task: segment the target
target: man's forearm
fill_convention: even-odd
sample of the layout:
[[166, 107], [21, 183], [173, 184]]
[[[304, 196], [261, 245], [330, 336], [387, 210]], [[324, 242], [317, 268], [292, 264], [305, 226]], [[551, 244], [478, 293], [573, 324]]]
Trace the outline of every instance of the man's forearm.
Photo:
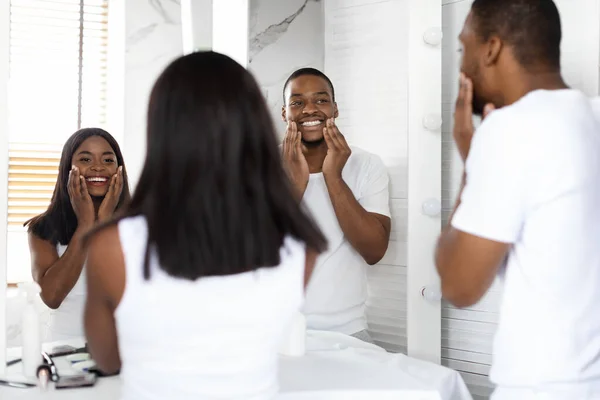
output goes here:
[[329, 177], [325, 176], [325, 180], [330, 198], [332, 202], [337, 219], [344, 234], [350, 243], [369, 264], [375, 264], [382, 258], [387, 249], [389, 238], [389, 234], [381, 221], [365, 210], [358, 202], [350, 189], [341, 177]]
[[458, 194], [452, 211], [447, 221], [446, 227], [450, 227], [451, 225], [452, 220], [459, 206], [460, 206], [462, 194], [466, 183], [466, 172], [463, 172], [461, 180], [461, 182]]
[[451, 236], [452, 222], [453, 217], [457, 210], [461, 202], [461, 197], [466, 181], [466, 174], [463, 173], [460, 187], [453, 210], [449, 217], [447, 222], [441, 233], [437, 243], [435, 257], [436, 268], [441, 278], [444, 279], [446, 273], [445, 269], [446, 263], [442, 262], [449, 257], [452, 250], [452, 240]]

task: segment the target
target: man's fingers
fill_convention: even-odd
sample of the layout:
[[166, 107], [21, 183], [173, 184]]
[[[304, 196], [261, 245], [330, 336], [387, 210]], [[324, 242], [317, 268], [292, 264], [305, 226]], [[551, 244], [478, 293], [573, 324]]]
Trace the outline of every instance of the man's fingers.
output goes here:
[[284, 154], [289, 155], [293, 155], [295, 145], [297, 129], [296, 130], [296, 125], [294, 121], [288, 120], [287, 125], [286, 134], [284, 140]]
[[465, 102], [464, 107], [465, 113], [472, 115], [472, 111], [473, 91], [472, 82], [469, 78], [465, 78], [465, 96], [464, 100]]
[[462, 132], [466, 130], [469, 131], [472, 129], [472, 120], [473, 112], [472, 108], [473, 94], [472, 81], [463, 74], [461, 72], [459, 92], [456, 101], [454, 115], [454, 133]]
[[332, 149], [332, 151], [335, 147], [335, 145], [331, 138], [330, 133], [328, 127], [324, 127], [323, 130], [323, 136], [327, 145], [328, 149]]
[[298, 131], [297, 128], [296, 124], [294, 122], [295, 136], [295, 141], [294, 146], [295, 144], [295, 156], [298, 157], [299, 157], [300, 154], [302, 154], [302, 141], [301, 143], [302, 136], [301, 132]]
[[344, 135], [341, 133], [339, 129], [335, 123], [335, 121], [332, 117], [331, 122], [332, 126], [335, 133], [335, 136], [342, 148], [349, 149], [349, 146], [346, 140]]
[[482, 118], [485, 119], [489, 114], [495, 110], [495, 106], [491, 103], [489, 103], [485, 105]]
[[290, 141], [291, 129], [291, 124], [289, 120], [287, 122], [286, 130], [283, 141], [283, 145], [285, 146]]
[[298, 132], [297, 126], [296, 122], [292, 121], [291, 122], [291, 130], [293, 135], [295, 136]]
[[335, 149], [340, 149], [342, 146], [342, 142], [341, 144], [340, 137], [341, 133], [339, 131], [335, 126], [333, 123], [332, 119], [328, 119], [326, 123], [327, 127], [327, 130], [330, 138], [330, 142], [331, 142]]
[[[460, 77], [460, 81], [458, 94], [456, 102], [456, 112], [460, 112], [464, 111], [465, 107], [467, 107], [471, 104], [468, 101], [468, 83], [469, 81], [464, 74], [461, 73]], [[471, 95], [471, 101], [472, 99], [472, 93]]]

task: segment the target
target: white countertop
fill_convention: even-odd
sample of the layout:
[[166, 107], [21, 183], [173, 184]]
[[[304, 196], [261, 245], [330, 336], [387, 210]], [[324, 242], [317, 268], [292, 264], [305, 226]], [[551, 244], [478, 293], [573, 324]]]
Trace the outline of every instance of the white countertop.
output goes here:
[[[464, 382], [458, 372], [445, 367], [411, 358], [401, 354], [388, 353], [378, 347], [345, 335], [330, 332], [308, 331], [307, 335], [306, 354], [301, 357], [280, 357], [279, 381], [281, 394], [278, 399], [285, 400], [323, 399], [332, 400], [356, 400], [397, 399], [400, 394], [403, 400], [472, 400]], [[23, 400], [49, 399], [74, 400], [106, 400], [119, 398], [121, 383], [120, 377], [99, 378], [94, 388], [69, 389], [61, 390], [50, 389], [44, 393], [39, 388], [19, 389], [0, 386], [0, 399]], [[55, 362], [61, 376], [76, 373], [65, 359], [57, 358]], [[1, 378], [17, 377], [22, 367], [18, 364], [9, 368], [7, 376]], [[19, 358], [20, 348], [9, 349], [9, 360]], [[49, 352], [54, 346], [66, 343], [54, 343], [43, 347]], [[77, 347], [83, 347], [83, 341], [67, 343]]]

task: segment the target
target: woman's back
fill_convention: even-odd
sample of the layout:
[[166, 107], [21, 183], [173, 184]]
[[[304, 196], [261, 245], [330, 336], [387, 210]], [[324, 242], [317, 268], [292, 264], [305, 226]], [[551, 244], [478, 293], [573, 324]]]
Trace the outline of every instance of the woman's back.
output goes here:
[[281, 264], [277, 267], [259, 269], [241, 274], [205, 277], [193, 281], [170, 276], [159, 267], [157, 255], [151, 253], [149, 265], [151, 276], [147, 281], [143, 276], [143, 266], [148, 237], [147, 220], [139, 216], [120, 220], [118, 227], [126, 273], [125, 292], [115, 311], [124, 386], [123, 399], [222, 399], [269, 399], [277, 392], [277, 349], [286, 327], [300, 307], [304, 294], [305, 245], [288, 237], [281, 249]]

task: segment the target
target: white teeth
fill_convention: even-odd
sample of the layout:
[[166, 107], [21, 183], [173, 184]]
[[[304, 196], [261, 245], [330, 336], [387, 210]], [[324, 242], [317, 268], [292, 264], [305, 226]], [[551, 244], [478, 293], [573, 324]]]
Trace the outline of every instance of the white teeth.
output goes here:
[[317, 121], [319, 120], [315, 121], [310, 121], [304, 122], [303, 121], [302, 126], [315, 126], [320, 124], [323, 122], [322, 121]]
[[87, 181], [94, 182], [106, 182], [107, 180], [106, 178], [102, 177], [91, 177], [87, 178]]

